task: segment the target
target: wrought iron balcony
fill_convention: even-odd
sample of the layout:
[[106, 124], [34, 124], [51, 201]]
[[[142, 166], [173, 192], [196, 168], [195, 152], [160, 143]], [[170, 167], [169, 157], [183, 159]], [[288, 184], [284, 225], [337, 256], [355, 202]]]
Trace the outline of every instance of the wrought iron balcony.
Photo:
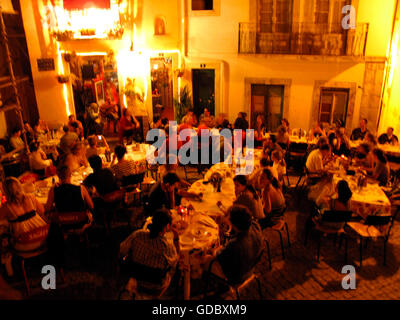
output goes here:
[[291, 25], [293, 26], [283, 25], [262, 24], [258, 25], [255, 23], [239, 23], [239, 45], [238, 52], [244, 54], [273, 54], [306, 55], [341, 56], [364, 57], [368, 31], [368, 23], [358, 24], [355, 29], [350, 29], [346, 30], [336, 25], [301, 23]]

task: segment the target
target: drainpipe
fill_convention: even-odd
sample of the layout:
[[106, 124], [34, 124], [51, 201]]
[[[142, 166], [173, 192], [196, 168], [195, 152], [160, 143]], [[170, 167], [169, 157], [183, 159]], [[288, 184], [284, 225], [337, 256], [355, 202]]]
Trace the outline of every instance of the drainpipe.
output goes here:
[[181, 51], [184, 57], [188, 57], [188, 30], [189, 22], [188, 11], [188, 7], [187, 0], [180, 0], [180, 10], [181, 20], [180, 37]]
[[380, 120], [382, 115], [383, 103], [383, 101], [388, 80], [388, 77], [390, 73], [390, 69], [389, 60], [394, 39], [394, 35], [396, 23], [396, 18], [398, 13], [399, 7], [399, 0], [396, 0], [396, 2], [393, 20], [389, 47], [387, 55], [387, 60], [385, 64], [385, 74], [380, 99], [380, 105], [377, 124], [377, 133], [379, 130]]

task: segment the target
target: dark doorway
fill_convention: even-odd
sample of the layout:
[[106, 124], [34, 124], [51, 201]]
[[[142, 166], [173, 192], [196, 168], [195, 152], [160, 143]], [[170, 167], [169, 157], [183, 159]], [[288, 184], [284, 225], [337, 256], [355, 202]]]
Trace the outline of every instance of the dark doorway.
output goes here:
[[193, 98], [194, 112], [198, 118], [203, 113], [203, 109], [207, 107], [211, 114], [211, 115], [215, 115], [215, 69], [192, 69]]
[[271, 132], [275, 132], [279, 126], [282, 118], [283, 107], [284, 97], [284, 85], [272, 85], [256, 84], [252, 84], [251, 89], [251, 125], [254, 129], [257, 116], [261, 115], [267, 127], [267, 130]]

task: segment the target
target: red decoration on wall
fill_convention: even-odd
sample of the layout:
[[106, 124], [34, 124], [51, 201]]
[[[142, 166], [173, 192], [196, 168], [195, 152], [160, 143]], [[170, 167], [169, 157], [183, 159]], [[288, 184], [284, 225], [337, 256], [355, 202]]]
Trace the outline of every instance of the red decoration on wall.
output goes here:
[[110, 0], [63, 0], [63, 5], [64, 9], [69, 10], [83, 10], [89, 8], [106, 9], [110, 9]]

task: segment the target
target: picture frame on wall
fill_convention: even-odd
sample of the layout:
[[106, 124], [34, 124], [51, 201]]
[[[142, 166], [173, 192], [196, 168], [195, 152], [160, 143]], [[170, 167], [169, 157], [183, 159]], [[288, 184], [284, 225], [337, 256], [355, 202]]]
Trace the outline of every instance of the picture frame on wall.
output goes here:
[[105, 103], [105, 98], [103, 82], [102, 80], [95, 82], [95, 87], [96, 101], [99, 106]]

